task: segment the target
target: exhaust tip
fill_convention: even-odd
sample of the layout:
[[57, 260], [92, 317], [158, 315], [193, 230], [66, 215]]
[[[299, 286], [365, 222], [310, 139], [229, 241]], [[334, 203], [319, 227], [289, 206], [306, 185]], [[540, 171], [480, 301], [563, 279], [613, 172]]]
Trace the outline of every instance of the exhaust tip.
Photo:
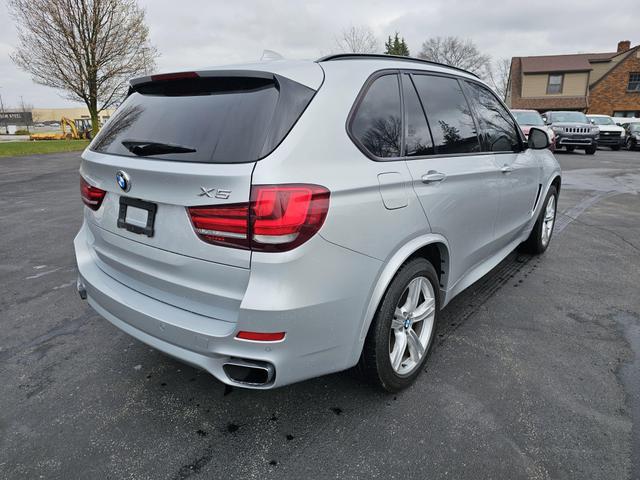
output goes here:
[[86, 300], [87, 298], [87, 292], [84, 284], [81, 278], [79, 277], [78, 277], [76, 285], [77, 289], [79, 295], [82, 300]]
[[243, 359], [237, 359], [233, 358], [223, 364], [223, 370], [229, 379], [236, 383], [251, 386], [264, 386], [273, 382], [275, 375], [275, 368], [271, 363], [259, 361]]

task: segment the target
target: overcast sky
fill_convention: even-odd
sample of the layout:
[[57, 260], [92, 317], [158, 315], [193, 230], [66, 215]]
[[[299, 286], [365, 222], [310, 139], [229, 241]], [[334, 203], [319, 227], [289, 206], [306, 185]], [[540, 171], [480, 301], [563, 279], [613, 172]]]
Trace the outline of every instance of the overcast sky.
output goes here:
[[[170, 71], [222, 64], [258, 60], [264, 49], [275, 50], [290, 59], [316, 58], [335, 49], [335, 36], [351, 25], [367, 25], [377, 34], [382, 51], [384, 39], [397, 30], [406, 39], [412, 55], [417, 55], [424, 39], [434, 36], [453, 35], [472, 39], [482, 51], [495, 58], [528, 55], [615, 51], [618, 40], [629, 39], [634, 45], [640, 42], [640, 10], [623, 1], [616, 7], [601, 0], [539, 0], [528, 2], [517, 0], [496, 0], [483, 2], [470, 0], [389, 0], [385, 1], [347, 0], [245, 0], [235, 1], [203, 0], [141, 0], [140, 4], [145, 7], [152, 40], [161, 55], [158, 61], [158, 71]], [[17, 106], [22, 95], [26, 103], [39, 107], [59, 107], [73, 104], [59, 96], [56, 90], [34, 84], [28, 75], [13, 65], [9, 57], [16, 44], [15, 28], [7, 10], [6, 0], [0, 0], [0, 92], [6, 106]]]

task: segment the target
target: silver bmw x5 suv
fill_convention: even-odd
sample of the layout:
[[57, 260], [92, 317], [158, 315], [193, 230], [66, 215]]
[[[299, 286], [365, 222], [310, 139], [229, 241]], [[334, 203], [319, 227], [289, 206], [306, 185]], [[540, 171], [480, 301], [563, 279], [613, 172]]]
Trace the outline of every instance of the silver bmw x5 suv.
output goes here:
[[519, 246], [539, 254], [547, 248], [552, 234], [561, 179], [544, 130], [532, 129], [527, 144], [508, 109], [481, 80], [464, 71], [408, 57], [337, 55], [314, 61], [278, 61], [151, 76], [131, 81], [128, 97], [81, 156], [81, 196], [85, 204], [83, 225], [75, 240], [79, 292], [100, 315], [137, 339], [185, 362], [204, 369], [224, 383], [253, 388], [271, 388], [357, 366], [366, 377], [389, 392], [407, 387], [419, 374], [432, 346], [440, 309]]

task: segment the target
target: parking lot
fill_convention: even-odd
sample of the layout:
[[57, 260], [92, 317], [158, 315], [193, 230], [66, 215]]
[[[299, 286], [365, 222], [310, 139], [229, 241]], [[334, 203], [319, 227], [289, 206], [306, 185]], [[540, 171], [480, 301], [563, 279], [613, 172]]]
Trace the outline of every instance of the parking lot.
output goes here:
[[599, 150], [595, 155], [557, 153], [564, 175], [555, 234], [548, 252], [540, 258], [515, 253], [451, 303], [442, 315], [435, 347], [425, 371], [414, 386], [397, 395], [381, 394], [347, 371], [271, 391], [231, 390], [205, 373], [178, 363], [128, 336], [94, 313], [76, 294], [72, 240], [80, 224], [82, 208], [78, 190], [78, 153], [0, 159], [0, 478], [431, 478], [640, 479], [640, 178], [640, 152]]

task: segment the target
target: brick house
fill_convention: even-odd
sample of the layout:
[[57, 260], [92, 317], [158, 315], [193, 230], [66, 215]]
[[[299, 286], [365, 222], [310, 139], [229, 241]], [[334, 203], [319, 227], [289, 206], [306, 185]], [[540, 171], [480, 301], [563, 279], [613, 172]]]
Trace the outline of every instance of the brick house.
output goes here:
[[534, 109], [541, 112], [549, 110], [578, 110], [586, 113], [640, 117], [640, 45], [631, 48], [630, 41], [620, 41], [616, 52], [525, 57], [512, 57], [506, 100], [510, 108], [525, 109]]

